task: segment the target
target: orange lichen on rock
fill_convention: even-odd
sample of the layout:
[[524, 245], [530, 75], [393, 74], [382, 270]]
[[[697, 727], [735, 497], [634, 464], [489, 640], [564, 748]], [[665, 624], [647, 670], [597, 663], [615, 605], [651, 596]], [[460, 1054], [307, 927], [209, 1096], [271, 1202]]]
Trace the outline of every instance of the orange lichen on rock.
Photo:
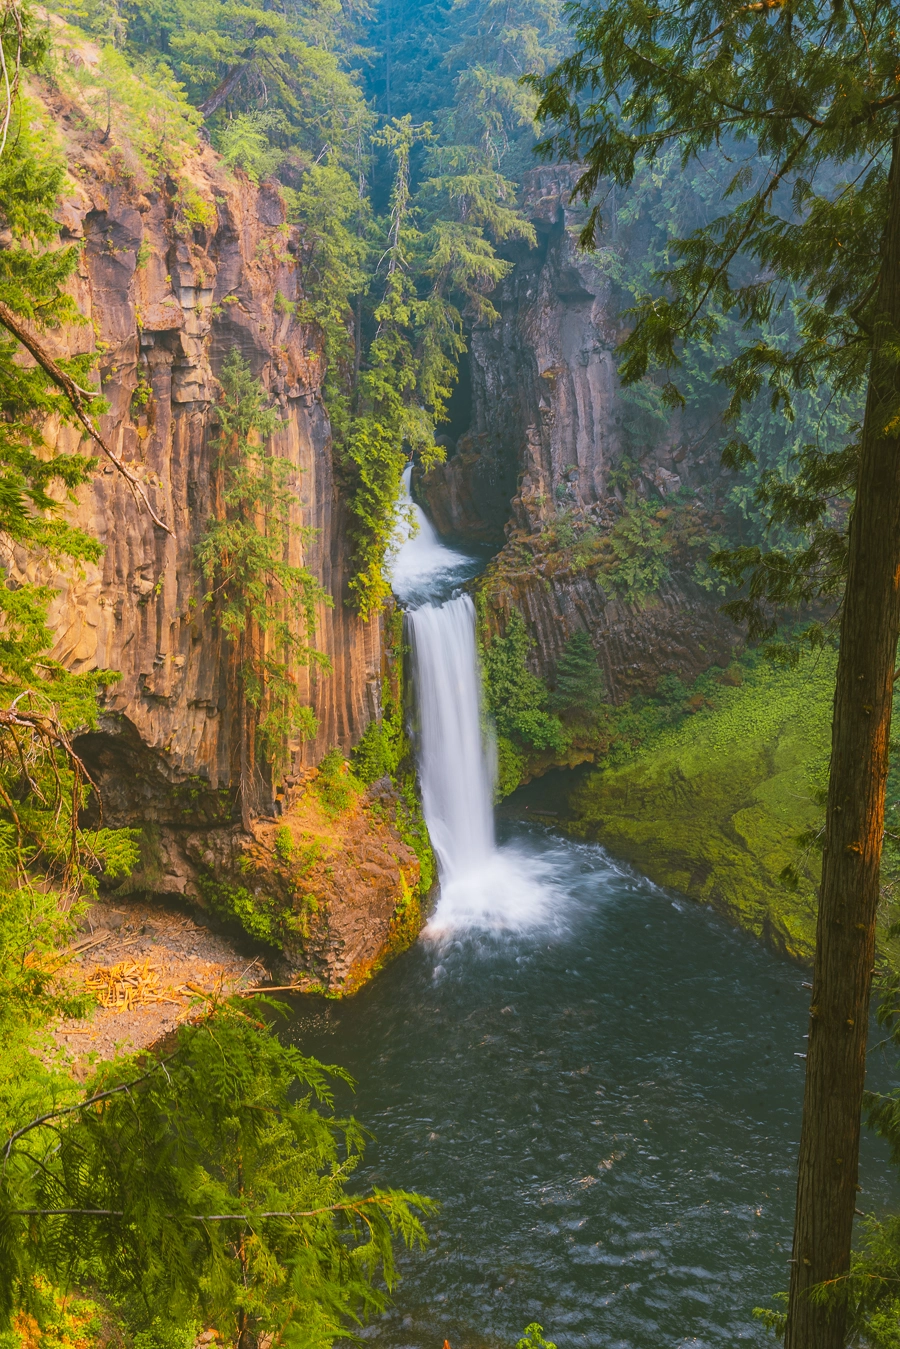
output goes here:
[[338, 808], [334, 808], [335, 792], [323, 792], [312, 773], [307, 787], [278, 821], [256, 823], [253, 843], [240, 863], [248, 889], [253, 890], [254, 874], [264, 878], [269, 890], [277, 877], [278, 901], [289, 917], [283, 939], [284, 961], [301, 988], [347, 995], [360, 987], [390, 955], [411, 945], [423, 924], [419, 892], [420, 865], [414, 851], [404, 843], [395, 825], [393, 789], [385, 782], [363, 793], [348, 782], [349, 791], [337, 794]]

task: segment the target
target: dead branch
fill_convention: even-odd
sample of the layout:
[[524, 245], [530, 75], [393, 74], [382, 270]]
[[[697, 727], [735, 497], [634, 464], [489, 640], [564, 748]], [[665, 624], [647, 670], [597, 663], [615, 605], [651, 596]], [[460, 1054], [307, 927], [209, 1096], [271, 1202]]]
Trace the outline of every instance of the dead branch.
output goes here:
[[[53, 801], [57, 822], [65, 797], [70, 801], [71, 830], [61, 882], [64, 891], [77, 873], [79, 853], [78, 809], [82, 785], [87, 783], [95, 793], [102, 822], [102, 800], [100, 792], [81, 758], [73, 747], [63, 726], [56, 716], [49, 712], [31, 711], [19, 707], [21, 699], [34, 695], [32, 690], [26, 690], [17, 697], [9, 708], [0, 709], [0, 736], [5, 734], [12, 743], [20, 769], [32, 790], [40, 791], [25, 761], [21, 736], [43, 747], [51, 766], [55, 788]], [[22, 842], [22, 825], [6, 790], [0, 784], [0, 800], [10, 812], [20, 846]], [[54, 754], [58, 750], [65, 756], [72, 774], [71, 787], [66, 790]]]
[[240, 62], [229, 71], [217, 88], [199, 107], [199, 112], [206, 118], [210, 117], [227, 99], [231, 93], [237, 86], [244, 75], [249, 72], [255, 63], [254, 58], [249, 60]]
[[29, 352], [51, 380], [67, 397], [78, 420], [91, 438], [96, 442], [116, 469], [127, 481], [135, 498], [142, 503], [156, 525], [174, 538], [174, 532], [157, 514], [139, 480], [123, 463], [108, 445], [94, 424], [84, 405], [84, 399], [99, 396], [94, 392], [82, 389], [73, 380], [53, 359], [42, 344], [4, 302], [0, 301], [0, 322]]
[[[6, 0], [4, 19], [0, 33], [0, 74], [3, 84], [4, 109], [0, 126], [0, 156], [5, 149], [19, 82], [23, 36], [23, 27], [21, 11], [17, 0]], [[16, 30], [16, 52], [11, 75], [10, 72], [3, 40], [5, 33], [7, 15], [11, 16]]]

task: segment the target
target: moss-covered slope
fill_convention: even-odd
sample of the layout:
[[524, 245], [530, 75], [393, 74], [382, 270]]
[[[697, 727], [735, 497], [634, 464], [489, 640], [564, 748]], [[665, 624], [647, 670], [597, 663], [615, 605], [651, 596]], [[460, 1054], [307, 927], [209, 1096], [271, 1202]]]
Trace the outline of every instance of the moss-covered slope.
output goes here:
[[[818, 851], [797, 841], [801, 835], [821, 822], [822, 810], [815, 799], [823, 784], [829, 746], [834, 657], [829, 653], [806, 658], [798, 669], [782, 669], [761, 661], [746, 668], [741, 686], [719, 688], [713, 706], [653, 735], [628, 762], [593, 773], [572, 795], [573, 833], [599, 840], [613, 853], [636, 864], [651, 879], [712, 905], [748, 930], [766, 938], [796, 958], [809, 959], [813, 951]], [[796, 889], [787, 885], [781, 875], [787, 867], [797, 870]]]

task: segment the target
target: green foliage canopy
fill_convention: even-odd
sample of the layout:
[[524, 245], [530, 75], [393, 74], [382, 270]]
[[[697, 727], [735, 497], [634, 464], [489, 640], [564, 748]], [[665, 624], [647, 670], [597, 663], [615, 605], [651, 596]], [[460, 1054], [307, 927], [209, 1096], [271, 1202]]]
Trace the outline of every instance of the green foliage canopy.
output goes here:
[[335, 0], [314, 0], [301, 6], [262, 6], [242, 0], [152, 0], [148, 4], [125, 0], [73, 0], [58, 7], [91, 34], [114, 45], [135, 63], [161, 62], [183, 89], [235, 165], [265, 175], [281, 165], [295, 175], [313, 164], [326, 146], [340, 163], [355, 163], [358, 136], [371, 122], [359, 86], [342, 65], [342, 56], [353, 50], [353, 20], [345, 21], [345, 9]]
[[555, 686], [551, 696], [551, 705], [554, 710], [576, 719], [590, 719], [596, 717], [604, 705], [604, 684], [596, 653], [588, 633], [584, 631], [577, 631], [567, 641], [557, 663], [555, 674]]
[[[737, 344], [714, 372], [729, 397], [724, 415], [734, 423], [765, 388], [772, 408], [792, 416], [823, 389], [857, 409], [871, 354], [871, 323], [886, 202], [887, 164], [896, 118], [896, 17], [892, 7], [871, 3], [846, 10], [817, 0], [759, 11], [707, 0], [667, 3], [651, 11], [630, 0], [605, 5], [579, 4], [573, 10], [576, 50], [551, 75], [534, 80], [550, 135], [541, 149], [585, 163], [577, 191], [587, 200], [613, 183], [626, 186], [673, 151], [682, 166], [720, 164], [727, 136], [731, 176], [692, 229], [670, 242], [668, 258], [633, 307], [634, 327], [623, 345], [622, 378], [631, 384], [656, 367], [666, 372], [665, 401], [674, 405], [685, 397], [680, 381], [687, 349], [713, 345], [730, 326]], [[852, 489], [856, 446], [839, 441], [797, 447], [798, 473], [788, 482], [779, 474], [763, 474], [757, 496], [769, 519], [806, 537], [799, 551], [753, 545], [717, 559], [732, 580], [749, 582], [747, 594], [730, 607], [756, 633], [773, 633], [782, 607], [840, 592], [844, 565], [842, 501]], [[739, 434], [726, 448], [725, 463], [736, 469], [753, 462], [754, 448]], [[581, 240], [593, 246], [605, 206], [602, 200], [589, 214]]]
[[[36, 562], [74, 568], [97, 561], [103, 553], [100, 543], [62, 519], [61, 508], [90, 477], [96, 461], [80, 451], [81, 427], [73, 438], [68, 428], [78, 424], [74, 410], [60, 389], [5, 330], [0, 342], [0, 397], [5, 415], [0, 421], [0, 532], [7, 561], [0, 576], [0, 910], [23, 950], [32, 953], [18, 968], [4, 961], [4, 1002], [21, 1008], [32, 998], [37, 1009], [54, 996], [52, 970], [47, 964], [55, 930], [66, 923], [53, 917], [56, 903], [70, 904], [84, 883], [83, 860], [99, 870], [107, 853], [111, 867], [128, 838], [106, 831], [90, 834], [78, 828], [87, 783], [70, 747], [69, 732], [95, 723], [97, 690], [116, 677], [104, 671], [74, 677], [46, 654], [53, 642], [45, 616], [53, 588], [12, 575], [17, 549]], [[9, 236], [0, 251], [0, 301], [16, 320], [30, 325], [39, 338], [64, 324], [84, 322], [65, 287], [77, 263], [76, 247], [59, 248], [54, 212], [66, 169], [57, 144], [32, 103], [15, 92], [10, 105], [10, 127], [0, 158], [0, 213]], [[0, 21], [0, 35], [8, 70], [40, 67], [45, 45], [28, 15], [23, 16], [22, 47], [13, 9], [7, 6]], [[81, 387], [90, 386], [94, 356], [88, 353], [57, 362], [60, 369]], [[55, 446], [45, 442], [44, 428], [55, 421], [61, 429]]]
[[227, 357], [221, 373], [223, 398], [218, 408], [221, 441], [219, 498], [215, 515], [197, 546], [197, 556], [209, 588], [204, 597], [236, 655], [239, 705], [251, 711], [256, 725], [244, 729], [246, 772], [251, 773], [256, 748], [273, 765], [282, 763], [290, 737], [314, 735], [316, 723], [311, 709], [303, 703], [296, 681], [295, 666], [309, 664], [328, 669], [329, 660], [312, 645], [316, 627], [316, 604], [332, 602], [306, 567], [290, 560], [291, 548], [310, 538], [310, 531], [293, 524], [291, 517], [300, 504], [292, 481], [296, 470], [273, 450], [271, 442], [281, 424], [274, 410], [266, 406], [265, 392], [236, 348]]
[[550, 695], [544, 683], [528, 669], [527, 660], [530, 643], [523, 619], [518, 610], [512, 610], [503, 635], [495, 633], [482, 647], [481, 656], [484, 673], [488, 709], [500, 736], [538, 750], [561, 752], [565, 747], [565, 734], [558, 717], [547, 710]]
[[421, 1196], [381, 1189], [355, 1196], [346, 1188], [364, 1146], [358, 1124], [334, 1116], [331, 1081], [348, 1077], [280, 1043], [260, 1019], [262, 1003], [225, 1004], [200, 1025], [183, 1027], [173, 1052], [163, 1059], [105, 1064], [79, 1100], [51, 1107], [40, 1116], [8, 1115], [3, 1121], [3, 1169], [0, 1181], [0, 1314], [7, 1325], [15, 1307], [41, 1314], [37, 1290], [43, 1277], [67, 1291], [89, 1288], [147, 1349], [191, 1344], [200, 1327], [211, 1324], [230, 1344], [249, 1345], [276, 1331], [281, 1343], [306, 1349], [328, 1346], [352, 1323], [382, 1308], [395, 1279], [394, 1239], [413, 1245], [425, 1241], [419, 1215], [436, 1207]]

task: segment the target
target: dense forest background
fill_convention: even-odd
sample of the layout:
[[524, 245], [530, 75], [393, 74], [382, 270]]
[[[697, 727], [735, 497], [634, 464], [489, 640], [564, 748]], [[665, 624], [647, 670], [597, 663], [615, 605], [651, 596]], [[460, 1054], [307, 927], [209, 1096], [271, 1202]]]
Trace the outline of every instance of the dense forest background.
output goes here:
[[[384, 566], [394, 531], [401, 474], [412, 453], [426, 466], [438, 462], [466, 420], [455, 393], [472, 330], [496, 323], [495, 289], [537, 240], [521, 191], [535, 163], [537, 93], [521, 77], [547, 73], [570, 47], [562, 5], [554, 0], [385, 0], [372, 7], [330, 0], [264, 5], [228, 0], [66, 0], [50, 7], [71, 26], [65, 48], [41, 17], [27, 17], [26, 76], [77, 91], [99, 136], [121, 127], [135, 158], [116, 166], [164, 185], [186, 225], [202, 224], [210, 207], [196, 194], [186, 167], [192, 150], [207, 139], [240, 181], [276, 184], [290, 225], [300, 226], [301, 299], [291, 303], [327, 362], [325, 391], [343, 490], [353, 518], [352, 602], [363, 616], [377, 612], [388, 592]], [[124, 1062], [102, 1068], [83, 1090], [60, 1065], [34, 1057], [33, 1044], [53, 1018], [84, 1005], [56, 980], [61, 952], [100, 871], [113, 878], [136, 863], [133, 832], [79, 827], [87, 789], [65, 735], [93, 721], [97, 676], [77, 678], [45, 664], [47, 592], [27, 586], [3, 592], [2, 682], [20, 720], [3, 724], [0, 947], [2, 955], [0, 1106], [6, 1148], [0, 1209], [0, 1344], [73, 1343], [111, 1333], [138, 1349], [182, 1349], [209, 1322], [244, 1349], [286, 1324], [285, 1344], [327, 1346], [348, 1322], [380, 1307], [393, 1276], [392, 1243], [421, 1241], [424, 1200], [395, 1191], [362, 1198], [347, 1191], [364, 1139], [353, 1123], [332, 1118], [329, 1075], [268, 1033], [269, 1009], [233, 1006], [182, 1034], [170, 1069]], [[791, 530], [769, 532], [769, 516], [810, 444], [824, 451], [850, 440], [861, 409], [853, 391], [834, 399], [812, 381], [787, 399], [763, 388], [730, 426], [715, 372], [745, 338], [740, 315], [721, 313], [684, 362], [681, 392], [743, 472], [724, 481], [721, 531], [703, 549], [773, 542], [788, 555], [803, 543]], [[602, 217], [594, 254], [622, 311], [655, 290], [674, 239], [715, 218], [724, 184], [702, 157], [684, 170], [673, 152], [640, 169], [628, 190], [598, 193]], [[35, 262], [35, 244], [49, 247], [65, 168], [26, 102], [17, 108], [0, 183], [0, 205], [12, 231], [3, 292], [19, 313], [61, 325], [75, 316], [63, 293], [77, 249]], [[0, 528], [19, 544], [82, 560], [97, 556], [96, 542], [61, 526], [35, 528], [32, 506], [49, 511], [48, 481], [75, 489], [93, 470], [86, 456], [41, 467], [32, 414], [67, 416], [64, 400], [15, 365], [11, 341], [2, 351], [6, 403], [21, 412], [10, 433]], [[550, 691], [528, 674], [525, 630], [516, 620], [485, 654], [488, 681], [516, 752], [575, 735], [604, 705], [593, 655], [583, 641], [569, 647]], [[651, 372], [621, 394], [629, 451], [616, 471], [624, 520], [640, 523], [647, 515], [637, 460], [671, 415], [661, 379]], [[617, 711], [632, 744], [685, 715], [687, 689], [668, 686], [653, 705]], [[236, 365], [224, 380], [254, 407], [225, 407], [239, 428], [265, 434], [259, 387]], [[790, 345], [798, 296], [758, 328], [770, 345]], [[750, 700], [756, 687], [745, 670], [743, 694], [706, 683], [694, 699]], [[100, 49], [90, 68], [71, 59], [71, 31]], [[569, 529], [568, 552], [585, 540], [561, 501], [555, 539]], [[651, 522], [636, 538], [652, 564], [660, 530]], [[200, 560], [213, 577], [222, 558], [212, 533]], [[815, 695], [823, 708], [831, 694], [827, 662]], [[79, 357], [66, 368], [87, 383], [91, 360]], [[307, 577], [283, 578], [305, 603]], [[14, 6], [2, 40], [15, 49]], [[210, 1236], [204, 1217], [230, 1215]], [[759, 699], [773, 701], [771, 678], [764, 675]], [[703, 581], [717, 591], [724, 583], [707, 569]]]
[[[60, 10], [104, 47], [102, 76], [112, 108], [125, 96], [123, 61], [210, 140], [231, 166], [254, 180], [278, 180], [292, 221], [303, 227], [304, 314], [322, 327], [328, 354], [328, 404], [356, 520], [356, 601], [365, 614], [385, 596], [381, 567], [392, 530], [399, 475], [410, 450], [433, 463], [442, 432], [465, 430], [465, 398], [452, 402], [472, 325], [492, 325], [498, 315], [490, 296], [522, 251], [537, 244], [534, 227], [520, 207], [523, 179], [535, 166], [537, 91], [521, 84], [522, 76], [545, 74], [566, 52], [569, 39], [561, 5], [551, 0], [512, 6], [499, 1], [362, 6], [319, 4], [262, 8], [236, 3], [130, 5], [83, 0]], [[690, 406], [709, 422], [713, 437], [742, 447], [732, 458], [744, 467], [724, 492], [729, 539], [758, 544], [766, 534], [773, 492], [791, 475], [805, 443], [825, 447], [846, 440], [859, 416], [858, 400], [829, 397], [813, 385], [795, 391], [791, 404], [764, 389], [728, 429], [716, 421], [727, 400], [714, 375], [740, 341], [742, 320], [734, 314], [720, 315], [704, 345], [688, 353], [680, 384]], [[623, 311], [659, 287], [657, 273], [671, 263], [670, 242], [709, 222], [721, 205], [721, 174], [702, 158], [683, 169], [673, 151], [640, 170], [630, 188], [598, 193], [602, 221], [596, 257]], [[622, 467], [626, 486], [640, 452], [663, 432], [669, 416], [660, 378], [650, 375], [622, 393], [622, 412], [635, 454]], [[773, 319], [764, 339], [788, 347], [795, 326], [790, 302]]]

